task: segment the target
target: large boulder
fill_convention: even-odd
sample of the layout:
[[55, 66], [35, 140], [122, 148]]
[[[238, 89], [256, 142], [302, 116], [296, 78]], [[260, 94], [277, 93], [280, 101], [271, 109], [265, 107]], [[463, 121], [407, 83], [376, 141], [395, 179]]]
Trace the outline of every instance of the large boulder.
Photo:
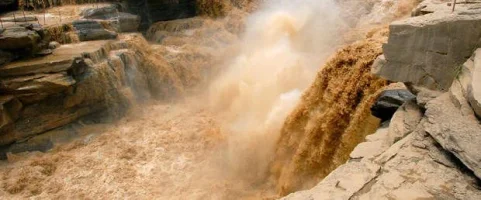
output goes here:
[[472, 115], [464, 115], [456, 106], [452, 101], [449, 94], [447, 93], [429, 102], [426, 106], [427, 109], [425, 114], [429, 122], [425, 124], [425, 130], [445, 149], [450, 152], [455, 156], [479, 178], [481, 178], [481, 152], [479, 146], [481, 143], [481, 126], [476, 118]]
[[481, 49], [477, 49], [475, 53], [472, 67], [473, 67], [470, 72], [471, 72], [471, 80], [468, 84], [467, 91], [467, 97], [470, 104], [476, 114], [480, 119], [481, 117]]
[[481, 29], [475, 27], [481, 27], [481, 13], [476, 10], [468, 10], [466, 11], [458, 11], [453, 14], [435, 13], [393, 22], [390, 26], [390, 32], [388, 43], [383, 46], [384, 60], [377, 63], [373, 70], [374, 73], [389, 80], [403, 82], [407, 82], [430, 89], [445, 91], [450, 87], [458, 72], [460, 67], [472, 53], [480, 45]]
[[372, 105], [371, 110], [372, 115], [377, 117], [381, 119], [384, 121], [391, 119], [391, 118], [398, 108], [402, 105], [407, 101], [414, 99], [415, 97], [412, 93], [405, 89], [394, 89], [392, 90], [386, 90], [382, 92], [374, 104]]
[[25, 27], [17, 26], [14, 26], [6, 28], [0, 36], [0, 50], [20, 50], [27, 49], [32, 51], [37, 48], [37, 46], [41, 39], [40, 35], [35, 31], [29, 29]]
[[120, 12], [116, 5], [111, 6], [96, 8], [88, 8], [82, 11], [81, 15], [84, 19], [101, 20], [106, 20], [109, 24], [114, 26], [117, 30], [115, 31], [122, 32], [133, 32], [137, 31], [140, 25], [141, 20], [140, 16], [131, 14], [130, 13]]
[[81, 16], [86, 19], [102, 19], [104, 20], [112, 18], [117, 17], [118, 13], [118, 9], [114, 6], [105, 6], [107, 7], [93, 8], [88, 8], [82, 11]]
[[92, 20], [77, 20], [72, 23], [74, 28], [78, 31], [77, 32], [80, 41], [84, 41], [99, 40], [113, 39], [117, 38], [117, 33], [113, 31], [110, 31], [104, 28], [100, 22]]
[[13, 96], [11, 95], [8, 95], [4, 96], [0, 96], [0, 132], [6, 128], [9, 128], [6, 126], [14, 124], [12, 123], [19, 118], [20, 112], [23, 106], [21, 102]]
[[[0, 69], [0, 94], [10, 94], [1, 101], [0, 113], [1, 117], [0, 124], [0, 153], [34, 150], [43, 150], [51, 147], [49, 140], [43, 140], [21, 143], [27, 139], [56, 128], [69, 124], [82, 117], [97, 113], [105, 115], [106, 111], [114, 117], [121, 116], [130, 102], [129, 98], [134, 94], [130, 89], [130, 81], [135, 79], [129, 79], [126, 73], [133, 74], [129, 70], [142, 62], [135, 52], [131, 52], [125, 49], [128, 45], [124, 42], [102, 40], [60, 46], [53, 54], [44, 57], [11, 63]], [[20, 110], [9, 108], [15, 108], [15, 102], [19, 103]]]
[[454, 199], [466, 199], [475, 200], [481, 198], [481, 190], [477, 189], [476, 178], [463, 170], [463, 166], [459, 166], [457, 161], [451, 157], [449, 153], [439, 147], [435, 140], [423, 131], [425, 120], [418, 125], [415, 131], [388, 148], [381, 147], [382, 143], [371, 142], [372, 145], [380, 145], [372, 148], [380, 149], [384, 152], [378, 155], [352, 159], [332, 172], [316, 186], [311, 189], [290, 194], [282, 199], [288, 200], [323, 199], [337, 199], [341, 200], [360, 199]]

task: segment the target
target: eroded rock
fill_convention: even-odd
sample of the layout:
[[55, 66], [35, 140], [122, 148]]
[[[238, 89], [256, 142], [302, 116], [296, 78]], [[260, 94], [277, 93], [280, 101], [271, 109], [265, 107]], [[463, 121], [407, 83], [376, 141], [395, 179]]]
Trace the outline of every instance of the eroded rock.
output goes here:
[[423, 114], [421, 110], [415, 102], [409, 101], [402, 105], [397, 111], [392, 118], [388, 129], [387, 144], [389, 146], [393, 144], [403, 138], [407, 135], [414, 131], [417, 126], [421, 120]]
[[468, 84], [467, 93], [467, 98], [471, 106], [478, 117], [481, 118], [481, 49], [477, 49], [475, 53], [472, 71], [471, 72], [471, 80]]
[[462, 112], [454, 105], [450, 99], [449, 94], [445, 94], [427, 104], [427, 109], [425, 114], [429, 123], [426, 122], [425, 129], [443, 148], [452, 153], [470, 169], [471, 169], [478, 178], [481, 178], [481, 152], [479, 152], [479, 144], [481, 144], [481, 126], [474, 116], [470, 117], [468, 116], [464, 116]]
[[113, 39], [117, 38], [117, 33], [106, 29], [100, 24], [100, 22], [92, 20], [77, 20], [72, 23], [77, 32], [80, 41], [102, 40]]
[[387, 43], [383, 47], [385, 62], [380, 64], [374, 72], [378, 75], [392, 81], [408, 82], [413, 84], [435, 90], [447, 91], [457, 75], [459, 68], [479, 45], [479, 40], [481, 37], [481, 29], [475, 27], [481, 27], [481, 13], [474, 11], [459, 11], [454, 14], [435, 13], [394, 22], [390, 26], [390, 35]]
[[35, 31], [27, 29], [27, 28], [19, 26], [14, 26], [6, 28], [0, 36], [0, 49], [5, 50], [19, 50], [28, 49], [32, 51], [35, 51], [33, 50], [39, 47], [37, 46], [41, 39], [40, 35]]
[[383, 121], [389, 120], [400, 106], [404, 104], [404, 102], [411, 100], [415, 98], [415, 96], [407, 90], [403, 89], [396, 89], [394, 90], [387, 90], [382, 92], [374, 104], [371, 108], [371, 112], [373, 116], [375, 116], [379, 118]]

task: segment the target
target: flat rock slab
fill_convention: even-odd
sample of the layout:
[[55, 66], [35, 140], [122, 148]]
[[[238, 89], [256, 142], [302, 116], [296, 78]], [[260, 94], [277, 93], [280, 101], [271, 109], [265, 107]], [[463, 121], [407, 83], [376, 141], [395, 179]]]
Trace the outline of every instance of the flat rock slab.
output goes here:
[[479, 45], [479, 40], [481, 36], [481, 11], [479, 10], [458, 11], [453, 14], [439, 13], [434, 13], [430, 14], [394, 22], [390, 25], [390, 32], [388, 43], [383, 46], [385, 61], [375, 72], [378, 75], [392, 81], [409, 82], [415, 85], [424, 87], [436, 90], [447, 91], [458, 73], [460, 67]]
[[0, 92], [8, 94], [19, 94], [26, 93], [28, 94], [33, 93], [54, 94], [64, 90], [76, 83], [76, 82], [73, 78], [65, 73], [56, 73], [54, 74], [38, 74], [30, 76], [24, 76], [16, 78], [10, 79], [4, 79], [0, 80]]
[[429, 102], [426, 106], [427, 109], [425, 115], [429, 121], [425, 125], [425, 130], [446, 150], [452, 153], [466, 166], [473, 171], [478, 178], [481, 178], [481, 148], [478, 147], [481, 143], [481, 126], [474, 116], [470, 117], [463, 114], [452, 102], [449, 95], [447, 93]]
[[72, 23], [73, 26], [77, 31], [78, 36], [80, 41], [102, 40], [113, 39], [117, 38], [117, 33], [112, 31], [106, 30], [100, 23], [100, 22], [93, 20], [77, 20]]
[[34, 49], [37, 45], [37, 44], [41, 39], [40, 35], [35, 31], [34, 30], [30, 30], [24, 27], [16, 26], [12, 26], [14, 27], [9, 27], [4, 30], [0, 35], [0, 49], [5, 50], [11, 50], [30, 49]]
[[31, 75], [41, 73], [53, 73], [65, 71], [69, 69], [73, 66], [75, 61], [83, 57], [83, 53], [84, 54], [101, 50], [109, 41], [93, 41], [91, 42], [85, 42], [67, 45], [63, 45], [54, 51], [51, 55], [25, 60], [10, 63], [4, 66], [0, 67], [0, 77], [22, 76], [27, 75]]
[[92, 8], [88, 8], [82, 11], [81, 16], [86, 19], [109, 19], [117, 16], [118, 14], [118, 10], [116, 7], [112, 6], [107, 6], [109, 7]]
[[361, 189], [368, 183], [376, 177], [379, 170], [380, 170], [380, 166], [369, 162], [350, 162], [339, 167], [318, 184], [318, 185], [311, 189], [306, 191], [298, 192], [291, 194], [281, 199], [289, 200], [314, 199], [318, 200], [339, 199], [348, 199]]

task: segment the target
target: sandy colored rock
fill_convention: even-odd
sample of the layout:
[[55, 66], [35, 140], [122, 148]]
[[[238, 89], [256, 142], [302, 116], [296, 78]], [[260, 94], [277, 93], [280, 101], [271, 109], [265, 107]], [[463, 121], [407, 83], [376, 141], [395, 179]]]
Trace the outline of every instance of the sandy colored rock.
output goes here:
[[417, 126], [422, 118], [423, 114], [417, 104], [412, 101], [408, 101], [401, 106], [393, 116], [390, 123], [389, 128], [387, 139], [387, 145], [389, 146], [393, 144], [412, 132]]
[[31, 75], [41, 73], [53, 73], [71, 70], [79, 70], [74, 68], [83, 68], [82, 63], [82, 57], [96, 58], [98, 60], [106, 57], [104, 51], [110, 51], [112, 43], [107, 41], [96, 41], [92, 42], [87, 42], [74, 44], [64, 45], [55, 50], [51, 55], [14, 62], [8, 64], [0, 68], [0, 77]]
[[41, 39], [40, 35], [36, 32], [32, 30], [29, 30], [23, 27], [17, 26], [12, 26], [14, 27], [10, 27], [6, 28], [0, 36], [0, 49], [5, 50], [16, 50], [29, 49], [33, 49], [37, 48], [37, 44]]
[[0, 92], [7, 94], [37, 93], [55, 94], [62, 91], [75, 84], [76, 82], [73, 78], [65, 73], [58, 73], [54, 74], [40, 74], [29, 76], [24, 76], [17, 78], [6, 79], [0, 80]]
[[117, 38], [117, 33], [108, 30], [103, 27], [99, 22], [92, 20], [77, 20], [72, 23], [73, 26], [76, 30], [80, 41], [102, 40], [113, 39]]
[[425, 114], [429, 122], [425, 124], [425, 129], [443, 148], [452, 153], [465, 165], [474, 172], [477, 177], [481, 179], [481, 154], [478, 147], [481, 142], [481, 126], [474, 116], [471, 117], [463, 115], [461, 111], [457, 109], [450, 99], [449, 94], [444, 94], [427, 104], [427, 109]]
[[481, 49], [477, 49], [475, 53], [473, 66], [473, 70], [471, 72], [471, 81], [468, 85], [467, 94], [468, 92], [467, 98], [470, 104], [477, 116], [481, 118]]
[[310, 190], [299, 192], [294, 193], [287, 196], [281, 199], [290, 200], [297, 200], [314, 199], [318, 200], [325, 199], [348, 199], [361, 189], [376, 177], [379, 170], [380, 170], [380, 166], [369, 162], [350, 162], [339, 167], [335, 170], [316, 186]]
[[415, 85], [425, 87], [429, 89], [447, 91], [451, 85], [457, 74], [459, 68], [479, 45], [478, 41], [481, 36], [481, 29], [474, 28], [472, 29], [466, 27], [481, 27], [481, 12], [474, 10], [469, 11], [458, 11], [454, 14], [434, 13], [426, 15], [402, 20], [394, 22], [390, 25], [390, 35], [387, 43], [383, 47], [383, 51], [385, 58], [385, 63], [380, 63], [375, 72], [380, 76], [393, 81], [409, 82]]

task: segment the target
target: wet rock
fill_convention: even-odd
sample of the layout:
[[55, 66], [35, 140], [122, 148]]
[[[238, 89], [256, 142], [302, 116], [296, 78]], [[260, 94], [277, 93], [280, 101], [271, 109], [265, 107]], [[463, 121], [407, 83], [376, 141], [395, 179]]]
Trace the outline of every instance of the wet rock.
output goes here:
[[372, 115], [377, 117], [381, 119], [384, 121], [391, 119], [391, 118], [398, 108], [406, 102], [415, 98], [415, 96], [407, 90], [403, 89], [398, 89], [394, 90], [387, 90], [382, 92], [374, 104], [371, 108], [371, 111]]
[[15, 57], [12, 53], [5, 51], [1, 51], [0, 49], [0, 66], [1, 66], [10, 62], [14, 60], [15, 58]]
[[13, 62], [6, 65], [0, 68], [0, 77], [6, 77], [23, 76], [47, 73], [67, 72], [73, 75], [77, 75], [81, 73], [85, 70], [86, 65], [83, 57], [93, 58], [97, 61], [107, 58], [106, 52], [109, 52], [113, 48], [124, 48], [125, 46], [113, 44], [106, 41], [94, 41], [94, 42], [71, 44], [73, 45], [64, 45], [55, 50], [51, 55], [36, 58]]
[[0, 36], [0, 49], [3, 50], [18, 50], [27, 49], [31, 51], [34, 51], [37, 47], [38, 42], [40, 42], [41, 38], [39, 34], [36, 31], [30, 30], [24, 27], [16, 26], [11, 26], [13, 27], [6, 28], [6, 29]]
[[449, 94], [445, 94], [426, 104], [427, 109], [425, 114], [429, 123], [426, 123], [425, 130], [445, 149], [454, 155], [465, 165], [474, 172], [477, 177], [481, 179], [481, 153], [478, 147], [481, 142], [481, 126], [478, 120], [473, 116], [465, 116], [455, 105], [451, 100]]
[[6, 96], [0, 96], [0, 133], [5, 132], [4, 128], [9, 125], [13, 124], [14, 121], [19, 118], [20, 112], [23, 106], [21, 102], [13, 96], [12, 95], [8, 95]]
[[374, 72], [378, 75], [392, 81], [409, 82], [415, 85], [435, 90], [447, 91], [457, 75], [459, 68], [479, 45], [479, 40], [481, 37], [481, 29], [473, 27], [481, 27], [481, 13], [474, 11], [458, 11], [453, 14], [435, 13], [394, 22], [390, 26], [390, 33], [388, 41], [383, 47], [385, 62], [379, 64]]
[[53, 148], [53, 143], [47, 138], [43, 138], [41, 139], [29, 140], [26, 142], [15, 143], [7, 147], [0, 148], [0, 160], [5, 160], [8, 158], [7, 154], [10, 153], [16, 154], [14, 153], [31, 152], [36, 151], [45, 152], [52, 148]]
[[79, 126], [74, 123], [69, 125], [68, 125], [48, 131], [40, 135], [37, 135], [24, 141], [20, 141], [15, 143], [11, 145], [0, 148], [0, 160], [7, 159], [7, 154], [10, 153], [17, 154], [15, 153], [29, 152], [36, 151], [45, 152], [49, 150], [54, 147], [54, 144], [66, 142], [75, 137], [78, 136], [76, 127]]
[[15, 62], [0, 68], [0, 77], [30, 75], [41, 73], [51, 73], [65, 71], [72, 67], [75, 60], [75, 58], [67, 58], [63, 59], [53, 60], [50, 62], [44, 62], [40, 60], [36, 59], [31, 61], [23, 61]]
[[[69, 61], [67, 67], [29, 68], [30, 72], [24, 71], [22, 75], [11, 75], [0, 79], [0, 93], [10, 93], [20, 100], [24, 106], [20, 116], [8, 130], [0, 134], [0, 146], [10, 146], [26, 139], [53, 129], [69, 124], [82, 117], [94, 115], [119, 117], [124, 114], [132, 99], [129, 95], [133, 93], [128, 86], [127, 69], [133, 67], [141, 57], [136, 57], [134, 53], [125, 49], [116, 51], [117, 49], [127, 47], [125, 43], [113, 41], [92, 41], [69, 45], [64, 45], [59, 48], [51, 55], [44, 57], [22, 62], [26, 67], [35, 64], [42, 66], [52, 61], [65, 59]], [[48, 73], [39, 73], [29, 74], [33, 70], [52, 71]]]
[[57, 41], [53, 41], [49, 43], [49, 49], [55, 49], [59, 47], [60, 47], [60, 43], [56, 42]]
[[137, 31], [140, 25], [141, 19], [139, 16], [127, 13], [120, 12], [118, 16], [120, 31], [123, 32], [133, 32]]
[[110, 19], [118, 16], [118, 11], [116, 7], [114, 6], [106, 6], [108, 7], [92, 8], [88, 8], [82, 11], [81, 16], [86, 19], [104, 19], [102, 20]]
[[4, 79], [0, 80], [0, 92], [7, 94], [29, 94], [33, 93], [46, 94], [54, 94], [65, 90], [76, 83], [74, 79], [70, 76], [65, 73], [58, 73], [56, 74], [38, 74], [30, 76], [24, 76], [16, 78], [12, 78]]
[[[459, 166], [455, 159], [449, 156], [448, 152], [441, 148], [431, 136], [423, 131], [423, 124], [428, 120], [424, 120], [418, 126], [415, 131], [393, 145], [373, 160], [364, 158], [360, 159], [352, 159], [332, 172], [316, 186], [311, 189], [294, 193], [282, 198], [292, 200], [317, 199], [427, 199], [471, 199], [473, 200], [481, 198], [481, 190], [476, 189], [476, 178], [468, 172], [463, 171], [463, 166]], [[422, 143], [423, 148], [419, 148], [419, 143]]]
[[73, 25], [77, 32], [80, 41], [102, 40], [110, 39], [114, 39], [117, 37], [117, 33], [105, 29], [99, 22], [91, 20], [78, 20], [73, 22]]

